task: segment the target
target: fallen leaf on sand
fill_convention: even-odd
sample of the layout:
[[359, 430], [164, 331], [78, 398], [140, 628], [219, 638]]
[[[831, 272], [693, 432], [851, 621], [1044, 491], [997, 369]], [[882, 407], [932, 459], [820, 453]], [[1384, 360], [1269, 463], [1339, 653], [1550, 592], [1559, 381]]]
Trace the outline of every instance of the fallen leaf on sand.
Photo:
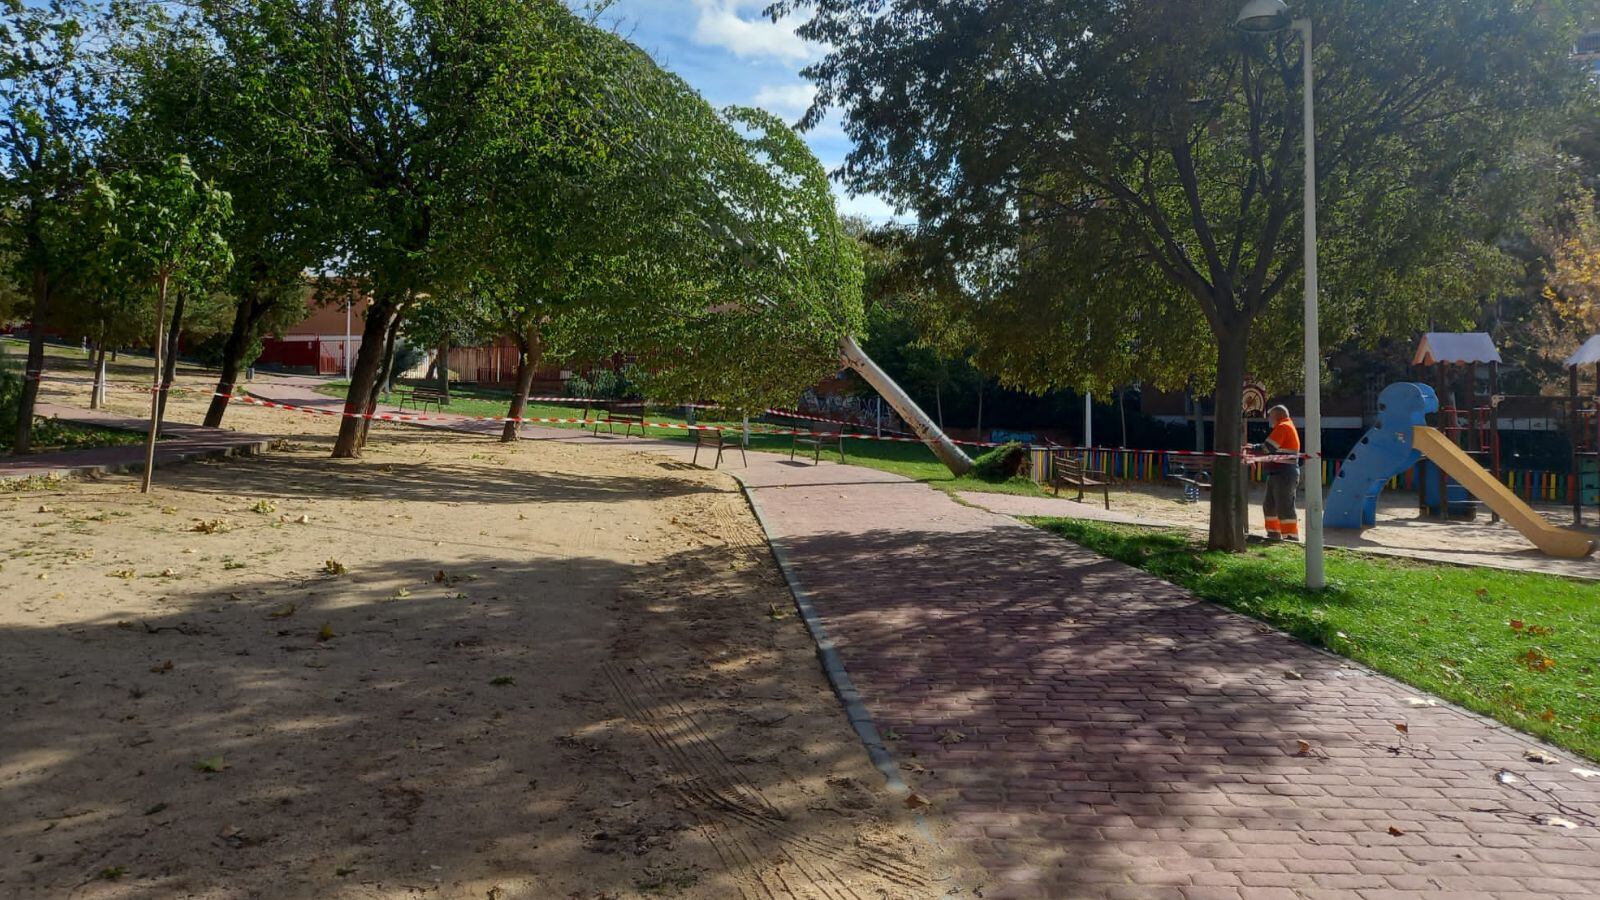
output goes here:
[[1541, 764], [1556, 764], [1561, 761], [1553, 755], [1537, 749], [1532, 749], [1524, 751], [1523, 758], [1529, 761]]
[[325, 641], [330, 640], [336, 636], [330, 624], [325, 624], [318, 630], [317, 637], [317, 641]]
[[222, 519], [213, 520], [199, 520], [188, 530], [195, 533], [212, 534], [226, 533], [232, 529], [232, 524]]
[[920, 794], [916, 793], [912, 793], [905, 798], [904, 804], [909, 809], [922, 809], [932, 805], [931, 801]]
[[208, 773], [221, 773], [226, 767], [223, 755], [218, 755], [213, 757], [201, 759], [193, 763], [193, 767], [196, 771]]
[[328, 574], [337, 576], [347, 574], [347, 567], [339, 561], [329, 558], [323, 565], [323, 571]]
[[160, 674], [171, 671], [174, 667], [174, 662], [170, 659], [155, 665], [150, 668], [150, 672]]
[[271, 619], [282, 619], [293, 615], [297, 610], [297, 604], [293, 603], [289, 603], [277, 609], [272, 611], [267, 615]]

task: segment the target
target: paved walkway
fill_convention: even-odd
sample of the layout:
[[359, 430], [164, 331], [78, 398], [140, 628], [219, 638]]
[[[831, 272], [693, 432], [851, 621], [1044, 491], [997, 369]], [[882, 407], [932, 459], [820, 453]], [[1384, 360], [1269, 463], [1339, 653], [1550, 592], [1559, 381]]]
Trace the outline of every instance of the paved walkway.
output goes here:
[[[795, 465], [771, 454], [752, 454], [748, 470], [732, 465], [764, 510], [771, 538], [786, 554], [907, 776], [993, 876], [984, 897], [1109, 898], [1594, 897], [1600, 880], [1600, 776], [1584, 778], [1581, 761], [1206, 603], [1149, 576], [991, 512], [958, 504], [928, 487], [864, 467]], [[679, 445], [529, 428], [530, 437], [649, 448], [686, 460], [689, 450]]]
[[[0, 457], [0, 481], [45, 477], [59, 478], [143, 470], [146, 448], [141, 444]], [[163, 423], [163, 439], [156, 445], [156, 468], [197, 459], [264, 452], [271, 443], [271, 437], [176, 423]], [[42, 403], [37, 406], [37, 415], [83, 425], [135, 432], [145, 432], [149, 422], [102, 411]]]

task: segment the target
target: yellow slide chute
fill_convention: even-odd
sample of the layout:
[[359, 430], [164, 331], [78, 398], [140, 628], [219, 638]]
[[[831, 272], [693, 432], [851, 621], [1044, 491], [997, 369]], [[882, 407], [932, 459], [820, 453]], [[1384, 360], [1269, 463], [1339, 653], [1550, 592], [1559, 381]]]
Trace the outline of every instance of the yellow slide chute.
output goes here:
[[1595, 541], [1590, 535], [1553, 526], [1526, 503], [1479, 465], [1450, 439], [1436, 429], [1426, 426], [1413, 426], [1413, 447], [1437, 465], [1447, 474], [1527, 538], [1543, 553], [1557, 558], [1580, 559], [1588, 556], [1596, 550]]

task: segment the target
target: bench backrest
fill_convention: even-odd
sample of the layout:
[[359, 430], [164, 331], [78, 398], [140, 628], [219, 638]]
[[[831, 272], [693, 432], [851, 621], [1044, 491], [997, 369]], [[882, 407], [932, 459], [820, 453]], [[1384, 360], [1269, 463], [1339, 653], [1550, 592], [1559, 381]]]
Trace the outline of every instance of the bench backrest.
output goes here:
[[723, 433], [722, 429], [696, 429], [694, 432], [695, 437], [698, 444], [721, 444], [723, 441]]
[[1169, 458], [1169, 466], [1172, 470], [1185, 471], [1193, 473], [1213, 472], [1218, 457], [1207, 455], [1188, 456], [1184, 455], [1175, 455]]
[[1076, 453], [1056, 452], [1052, 454], [1052, 470], [1056, 476], [1072, 479], [1082, 479], [1086, 473], [1087, 467], [1084, 457]]

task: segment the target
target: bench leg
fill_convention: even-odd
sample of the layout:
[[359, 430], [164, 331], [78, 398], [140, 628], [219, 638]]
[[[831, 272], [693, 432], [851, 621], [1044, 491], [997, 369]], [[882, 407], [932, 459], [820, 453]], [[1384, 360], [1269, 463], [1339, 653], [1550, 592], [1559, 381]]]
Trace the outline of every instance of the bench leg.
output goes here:
[[713, 467], [715, 469], [719, 469], [721, 460], [723, 455], [723, 447], [719, 444], [717, 448], [717, 451]]
[[748, 459], [746, 449], [741, 441], [738, 448], [740, 449], [744, 467], [748, 469]]
[[699, 443], [697, 441], [692, 459], [691, 465], [697, 465], [698, 454], [700, 447]]

